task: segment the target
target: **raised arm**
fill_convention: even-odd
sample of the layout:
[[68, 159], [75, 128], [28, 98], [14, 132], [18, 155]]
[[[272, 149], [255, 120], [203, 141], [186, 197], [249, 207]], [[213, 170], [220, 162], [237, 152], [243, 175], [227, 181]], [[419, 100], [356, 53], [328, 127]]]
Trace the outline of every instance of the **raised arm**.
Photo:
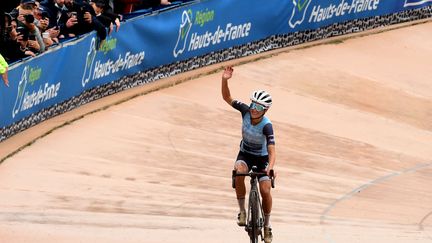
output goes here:
[[231, 107], [232, 103], [233, 99], [232, 99], [228, 85], [228, 79], [230, 79], [234, 70], [233, 69], [231, 66], [229, 66], [225, 68], [225, 69], [222, 76], [222, 86], [221, 88], [223, 100], [224, 99]]

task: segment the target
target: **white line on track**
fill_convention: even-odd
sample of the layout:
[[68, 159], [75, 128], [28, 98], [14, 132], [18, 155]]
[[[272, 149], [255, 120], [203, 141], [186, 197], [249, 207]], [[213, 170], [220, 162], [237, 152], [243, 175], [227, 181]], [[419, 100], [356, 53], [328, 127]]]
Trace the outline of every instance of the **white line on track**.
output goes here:
[[[335, 208], [337, 204], [352, 197], [354, 195], [370, 187], [378, 184], [388, 180], [397, 176], [403, 175], [409, 173], [415, 172], [421, 169], [427, 168], [432, 166], [432, 163], [423, 163], [415, 166], [398, 172], [394, 172], [384, 176], [380, 177], [362, 185], [354, 189], [350, 192], [344, 195], [329, 205], [323, 212], [320, 217], [320, 223], [322, 226], [322, 232], [323, 232], [327, 242], [331, 243], [335, 243], [330, 234], [326, 232], [324, 224], [330, 211]], [[432, 215], [432, 211], [423, 218], [419, 224], [420, 229], [425, 233], [424, 228], [422, 224], [428, 217]], [[428, 237], [432, 239], [427, 233]]]

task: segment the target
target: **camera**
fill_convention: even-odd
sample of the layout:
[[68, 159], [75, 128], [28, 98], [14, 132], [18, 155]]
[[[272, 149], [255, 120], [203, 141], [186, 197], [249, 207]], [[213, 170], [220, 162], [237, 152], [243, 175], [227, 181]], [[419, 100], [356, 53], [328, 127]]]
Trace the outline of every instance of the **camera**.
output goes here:
[[27, 23], [33, 23], [35, 19], [33, 15], [31, 14], [26, 14], [28, 15], [24, 15], [24, 18]]

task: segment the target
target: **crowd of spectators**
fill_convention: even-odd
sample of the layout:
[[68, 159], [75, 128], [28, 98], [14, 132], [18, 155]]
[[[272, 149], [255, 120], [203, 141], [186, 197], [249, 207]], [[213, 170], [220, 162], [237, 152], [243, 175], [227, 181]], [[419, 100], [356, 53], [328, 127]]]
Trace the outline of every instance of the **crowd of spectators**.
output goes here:
[[3, 9], [0, 13], [0, 53], [8, 63], [14, 62], [23, 58], [37, 55], [44, 52], [52, 46], [60, 42], [92, 31], [96, 31], [100, 40], [104, 40], [114, 29], [119, 30], [124, 12], [124, 4], [133, 4], [133, 10], [154, 7], [161, 4], [165, 5], [171, 3], [167, 0], [17, 0], [8, 0], [6, 4], [1, 3]]
[[65, 40], [77, 37], [81, 35], [92, 31], [96, 31], [101, 43], [115, 29], [119, 31], [123, 15], [139, 9], [151, 8], [170, 4], [169, 0], [9, 0], [1, 2], [0, 8], [0, 76], [8, 87], [9, 82], [7, 74], [7, 70], [8, 64], [15, 62], [27, 57], [33, 57], [44, 52], [53, 46]]

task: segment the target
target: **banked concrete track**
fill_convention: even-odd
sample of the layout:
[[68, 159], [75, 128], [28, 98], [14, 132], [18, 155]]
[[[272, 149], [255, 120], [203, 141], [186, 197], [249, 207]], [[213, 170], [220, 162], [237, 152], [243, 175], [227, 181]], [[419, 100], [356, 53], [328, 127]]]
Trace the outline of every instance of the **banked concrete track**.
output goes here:
[[[297, 50], [291, 50], [245, 64], [237, 64], [230, 85], [233, 96], [246, 102], [252, 89], [267, 89], [274, 97], [274, 105], [268, 114], [273, 122], [276, 134], [278, 175], [274, 197], [274, 210], [272, 216], [275, 243], [302, 242], [344, 243], [348, 242], [383, 243], [432, 242], [432, 79], [430, 72], [432, 49], [432, 22]], [[240, 138], [240, 114], [224, 103], [220, 96], [220, 71], [175, 86], [150, 93], [86, 116], [54, 131], [5, 160], [0, 166], [0, 242], [16, 243], [27, 242], [102, 242], [208, 243], [248, 242], [246, 232], [235, 225], [237, 207], [230, 179], [230, 174]], [[45, 130], [39, 126], [32, 129], [33, 133]], [[7, 143], [2, 143], [2, 149], [6, 149]]]

